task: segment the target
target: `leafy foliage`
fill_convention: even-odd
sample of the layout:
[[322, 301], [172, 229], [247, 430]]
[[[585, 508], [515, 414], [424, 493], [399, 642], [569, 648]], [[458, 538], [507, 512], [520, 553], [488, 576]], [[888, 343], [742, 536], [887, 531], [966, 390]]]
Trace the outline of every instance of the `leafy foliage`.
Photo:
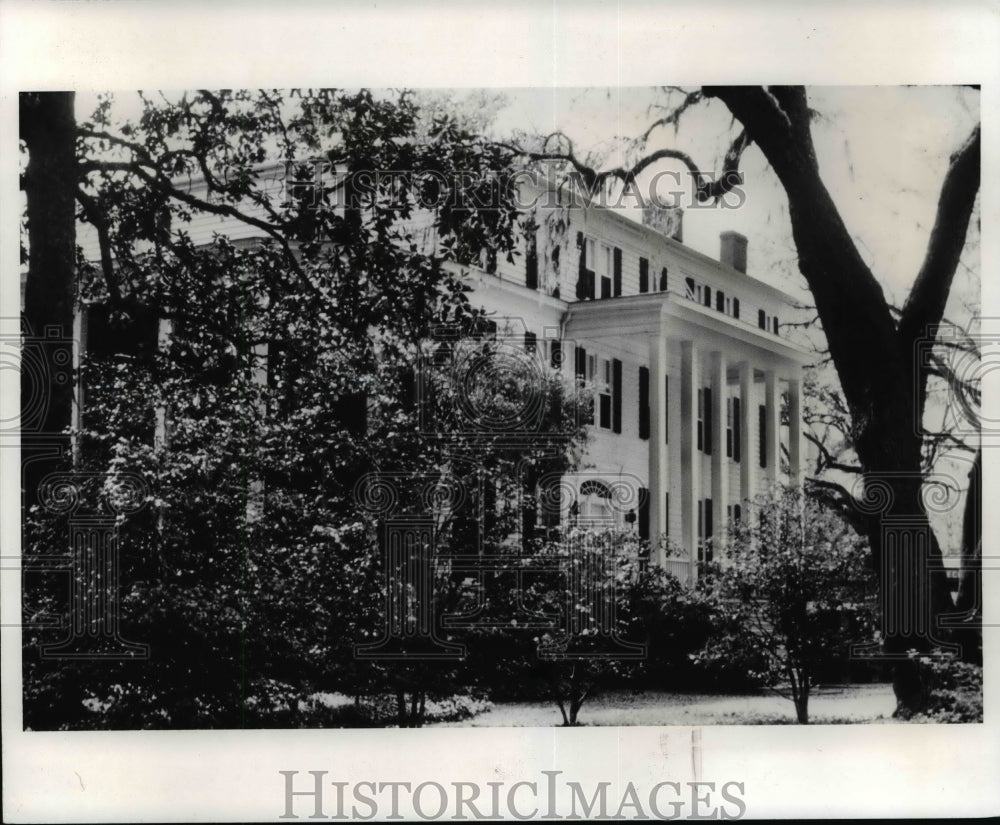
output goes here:
[[734, 524], [725, 560], [714, 575], [714, 586], [725, 631], [710, 642], [700, 657], [707, 662], [719, 662], [741, 649], [750, 667], [748, 675], [793, 700], [799, 722], [808, 722], [809, 692], [828, 661], [849, 655], [849, 645], [874, 639], [874, 584], [868, 563], [866, 543], [840, 517], [795, 490], [785, 490], [773, 501], [761, 501], [742, 522]]

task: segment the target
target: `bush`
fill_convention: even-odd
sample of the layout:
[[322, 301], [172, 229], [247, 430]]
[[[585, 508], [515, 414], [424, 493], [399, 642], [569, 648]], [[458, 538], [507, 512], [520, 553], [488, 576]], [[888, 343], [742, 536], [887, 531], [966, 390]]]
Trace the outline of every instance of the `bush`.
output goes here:
[[983, 719], [983, 678], [982, 667], [959, 660], [954, 654], [937, 652], [930, 654], [920, 654], [912, 650], [909, 655], [917, 666], [925, 692], [925, 703], [921, 712], [909, 715], [904, 711], [900, 712], [901, 717], [917, 722], [958, 723], [981, 723]]

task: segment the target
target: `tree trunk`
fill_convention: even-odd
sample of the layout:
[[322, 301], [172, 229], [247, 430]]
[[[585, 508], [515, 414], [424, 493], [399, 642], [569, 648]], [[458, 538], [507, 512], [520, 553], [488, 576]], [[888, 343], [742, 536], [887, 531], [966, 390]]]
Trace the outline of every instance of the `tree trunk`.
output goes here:
[[963, 517], [961, 573], [956, 601], [956, 610], [965, 614], [962, 618], [962, 626], [956, 630], [956, 640], [961, 646], [960, 654], [963, 660], [978, 665], [982, 665], [982, 614], [981, 541], [982, 524], [981, 503], [981, 464], [982, 450], [978, 450], [969, 476], [969, 484]]
[[961, 150], [954, 155], [944, 182], [925, 259], [897, 324], [890, 311], [882, 289], [862, 259], [820, 175], [810, 132], [811, 111], [802, 87], [706, 87], [706, 96], [720, 98], [744, 127], [770, 163], [785, 190], [800, 269], [812, 293], [851, 416], [854, 445], [865, 473], [865, 508], [869, 514], [867, 531], [880, 581], [886, 652], [897, 662], [894, 684], [899, 706], [915, 710], [923, 695], [917, 674], [902, 655], [909, 649], [926, 650], [936, 643], [937, 616], [953, 609], [944, 573], [940, 568], [941, 551], [921, 501], [920, 490], [923, 478], [921, 429], [925, 399], [926, 373], [914, 368], [916, 347], [941, 319], [979, 185], [979, 129], [975, 130]]
[[71, 423], [73, 381], [53, 361], [71, 353], [75, 294], [75, 204], [77, 184], [76, 131], [73, 92], [32, 92], [19, 95], [20, 136], [29, 152], [23, 184], [28, 225], [28, 269], [24, 295], [23, 319], [27, 334], [34, 337], [25, 339], [25, 361], [35, 359], [44, 363], [44, 369], [23, 369], [21, 374], [22, 440], [22, 459], [25, 508], [36, 502], [39, 480], [54, 467], [44, 457], [64, 451], [69, 443], [64, 433]]

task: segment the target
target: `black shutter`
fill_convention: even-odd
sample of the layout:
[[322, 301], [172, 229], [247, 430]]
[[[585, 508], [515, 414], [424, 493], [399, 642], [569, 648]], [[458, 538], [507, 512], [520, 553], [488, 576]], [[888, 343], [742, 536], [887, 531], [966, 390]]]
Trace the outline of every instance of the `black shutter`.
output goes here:
[[724, 294], [721, 290], [717, 290], [716, 295], [716, 307], [717, 311], [721, 312], [725, 312], [725, 299]]
[[767, 465], [766, 460], [767, 453], [766, 436], [766, 405], [759, 405], [759, 431], [758, 435], [759, 453], [759, 466], [765, 469]]
[[639, 289], [640, 295], [649, 292], [649, 260], [643, 257], [640, 257], [639, 262]]
[[562, 353], [561, 341], [557, 340], [552, 340], [550, 343], [550, 364], [553, 369], [561, 369], [563, 360]]
[[612, 282], [610, 278], [602, 276], [601, 281], [601, 298], [604, 299], [612, 297]]
[[741, 459], [741, 399], [735, 396], [732, 400], [733, 406], [733, 458], [734, 462], [739, 463]]
[[777, 316], [772, 318], [773, 326], [773, 331], [775, 335], [779, 335], [779, 321]]
[[[668, 275], [667, 268], [663, 267], [661, 270], [659, 286], [659, 291], [666, 291], [668, 283]], [[691, 281], [692, 289], [693, 287], [693, 281]]]
[[622, 362], [617, 359], [612, 359], [612, 426], [613, 432], [620, 434], [622, 431]]
[[622, 295], [622, 250], [616, 247], [613, 251], [613, 291], [614, 297], [618, 297]]
[[713, 535], [713, 504], [712, 499], [705, 499], [704, 505], [704, 524], [705, 546], [705, 562], [711, 562], [713, 557], [713, 549], [710, 541]]
[[649, 489], [642, 487], [639, 490], [639, 511], [638, 515], [639, 537], [642, 540], [649, 540], [650, 536], [650, 512]]
[[763, 309], [758, 311], [758, 326], [762, 329], [766, 329], [766, 315]]
[[708, 388], [704, 388], [704, 419], [705, 423], [704, 450], [705, 454], [711, 455], [713, 447], [712, 440], [713, 427], [712, 408], [712, 391]]
[[581, 300], [588, 298], [587, 274], [586, 245], [583, 233], [578, 231], [577, 236], [577, 247], [579, 251], [579, 257], [578, 276], [576, 290], [576, 299]]
[[712, 288], [706, 285], [704, 288], [704, 292], [703, 301], [705, 307], [711, 308], [712, 302]]
[[738, 298], [733, 298], [733, 319], [740, 319], [740, 302]]
[[524, 340], [526, 352], [535, 353], [537, 346], [537, 338], [536, 334], [530, 331], [526, 331]]
[[586, 349], [577, 345], [575, 352], [575, 375], [578, 380], [585, 380], [586, 376]]
[[527, 229], [525, 263], [526, 271], [526, 287], [530, 289], [538, 289], [538, 266], [536, 229], [533, 223], [530, 223]]
[[664, 405], [665, 439], [665, 443], [669, 443], [669, 375], [664, 375]]
[[642, 439], [649, 439], [650, 433], [649, 372], [648, 367], [639, 366], [639, 397], [638, 401], [639, 411], [639, 437]]

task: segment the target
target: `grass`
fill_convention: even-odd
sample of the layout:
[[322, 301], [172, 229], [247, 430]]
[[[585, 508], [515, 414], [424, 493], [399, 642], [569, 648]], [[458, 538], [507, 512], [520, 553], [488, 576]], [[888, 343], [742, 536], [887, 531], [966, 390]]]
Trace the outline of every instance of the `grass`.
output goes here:
[[[631, 726], [796, 724], [793, 702], [771, 693], [756, 695], [685, 694], [658, 691], [636, 693], [613, 691], [588, 700], [580, 712], [580, 724], [592, 726]], [[886, 684], [821, 687], [810, 698], [810, 722], [816, 724], [890, 723], [895, 704], [891, 685]], [[561, 717], [555, 702], [508, 702], [494, 704], [491, 709], [468, 719], [440, 724], [451, 726], [519, 727], [552, 727], [561, 725]]]

